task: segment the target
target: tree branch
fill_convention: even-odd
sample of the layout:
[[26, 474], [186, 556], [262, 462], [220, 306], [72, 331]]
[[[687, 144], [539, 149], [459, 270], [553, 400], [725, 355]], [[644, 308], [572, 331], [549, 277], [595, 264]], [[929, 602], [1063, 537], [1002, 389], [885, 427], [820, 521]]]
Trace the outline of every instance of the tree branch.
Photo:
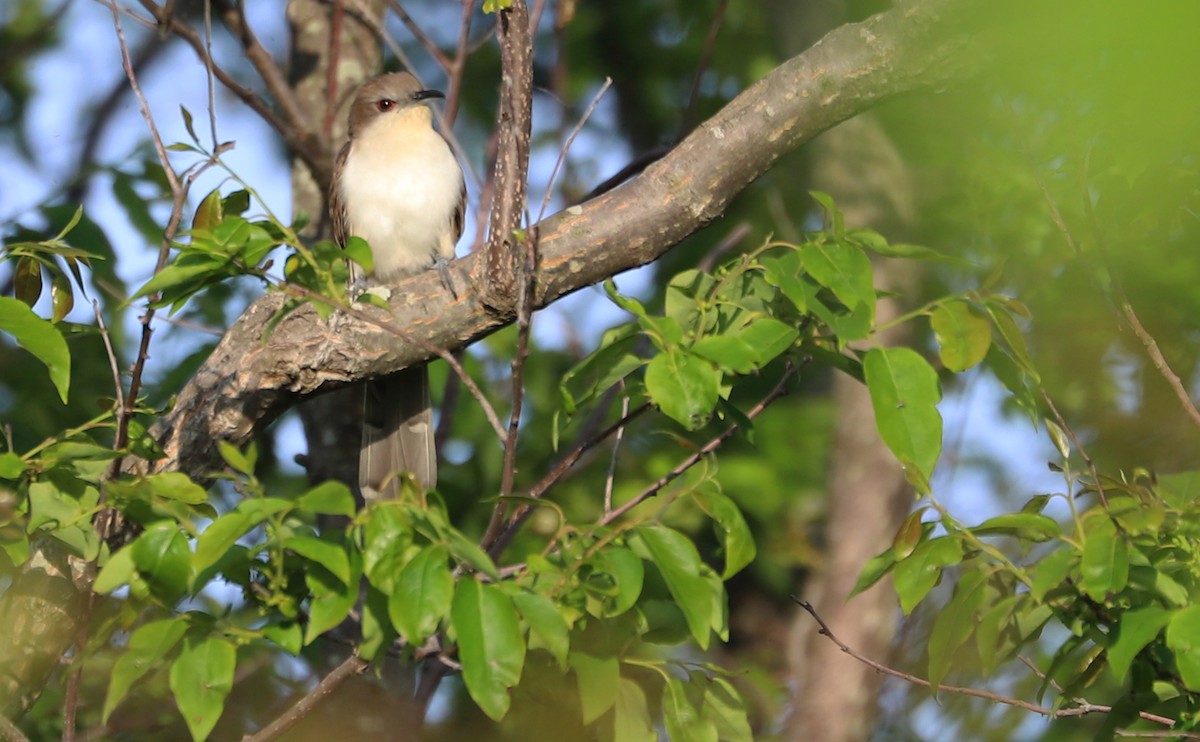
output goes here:
[[[539, 261], [533, 300], [536, 309], [621, 271], [647, 264], [720, 215], [732, 198], [783, 155], [830, 127], [893, 96], [942, 82], [952, 75], [962, 75], [968, 61], [961, 52], [973, 41], [965, 15], [988, 5], [982, 0], [925, 0], [835, 30], [808, 51], [788, 61], [742, 93], [638, 177], [579, 206], [549, 217], [537, 226]], [[391, 373], [432, 357], [422, 344], [455, 350], [510, 324], [513, 313], [492, 310], [481, 295], [487, 269], [478, 253], [452, 264], [453, 284], [467, 288], [453, 298], [433, 271], [404, 280], [391, 295], [391, 318], [421, 344], [397, 344], [395, 337], [355, 318], [339, 317], [334, 324], [321, 322], [310, 308], [296, 309], [267, 333], [268, 325], [285, 299], [279, 294], [266, 295], [245, 311], [179, 396], [176, 405], [156, 429], [167, 455], [154, 469], [178, 469], [201, 477], [218, 465], [217, 440], [241, 445], [302, 397]]]

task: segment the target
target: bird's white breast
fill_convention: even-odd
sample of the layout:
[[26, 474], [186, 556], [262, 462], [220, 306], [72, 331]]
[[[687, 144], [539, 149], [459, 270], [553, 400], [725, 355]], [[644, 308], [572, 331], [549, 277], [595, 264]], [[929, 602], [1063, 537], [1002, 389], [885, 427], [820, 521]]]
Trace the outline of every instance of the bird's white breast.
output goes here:
[[354, 140], [345, 162], [340, 184], [347, 217], [348, 234], [361, 237], [371, 245], [374, 259], [374, 276], [381, 281], [391, 281], [427, 269], [439, 258], [452, 259], [457, 235], [452, 232], [452, 218], [459, 201], [463, 182], [462, 171], [444, 139], [430, 127], [428, 109], [419, 108], [378, 118]]

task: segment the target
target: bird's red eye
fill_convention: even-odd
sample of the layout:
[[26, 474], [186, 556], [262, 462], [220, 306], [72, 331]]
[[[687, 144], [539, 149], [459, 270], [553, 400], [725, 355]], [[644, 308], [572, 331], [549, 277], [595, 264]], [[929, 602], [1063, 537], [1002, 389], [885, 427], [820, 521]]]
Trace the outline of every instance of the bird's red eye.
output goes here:
[[387, 112], [395, 108], [396, 102], [389, 99], [384, 99], [377, 101], [376, 108], [381, 112]]

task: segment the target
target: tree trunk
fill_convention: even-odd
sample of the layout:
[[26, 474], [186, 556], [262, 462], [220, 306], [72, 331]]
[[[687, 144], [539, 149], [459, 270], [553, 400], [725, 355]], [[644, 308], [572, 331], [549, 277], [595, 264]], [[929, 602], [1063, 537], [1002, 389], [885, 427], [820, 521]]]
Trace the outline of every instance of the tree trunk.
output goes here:
[[[911, 493], [897, 461], [878, 436], [871, 402], [865, 385], [843, 374], [836, 375], [832, 392], [838, 409], [831, 458], [824, 560], [802, 589], [805, 595], [839, 638], [868, 657], [883, 658], [889, 651], [896, 628], [896, 601], [888, 579], [847, 601], [864, 563], [890, 542], [911, 504]], [[878, 713], [879, 674], [848, 656], [819, 632], [808, 613], [797, 610], [792, 629], [788, 656], [797, 695], [788, 724], [788, 739], [848, 742], [869, 739]], [[823, 135], [813, 146], [814, 187], [830, 193], [843, 211], [847, 226], [870, 227], [893, 233], [886, 227], [911, 221], [910, 188], [905, 167], [878, 122], [868, 115], [856, 118]], [[910, 296], [915, 279], [897, 260], [875, 264], [876, 286]], [[876, 323], [885, 323], [899, 314], [894, 299], [879, 302]], [[909, 342], [907, 325], [884, 333], [882, 340], [889, 347]]]

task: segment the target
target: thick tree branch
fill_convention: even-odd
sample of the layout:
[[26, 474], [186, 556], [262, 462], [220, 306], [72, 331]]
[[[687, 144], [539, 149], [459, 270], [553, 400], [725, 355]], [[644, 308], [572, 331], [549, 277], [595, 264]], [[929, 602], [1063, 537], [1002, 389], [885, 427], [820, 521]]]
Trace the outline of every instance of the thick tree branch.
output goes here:
[[[539, 263], [534, 300], [538, 307], [625, 270], [651, 262], [721, 214], [731, 199], [783, 155], [826, 129], [893, 96], [965, 75], [971, 59], [963, 52], [974, 39], [968, 17], [988, 5], [982, 0], [925, 0], [835, 30], [808, 51], [786, 62], [737, 97], [638, 177], [605, 194], [549, 218], [538, 225]], [[256, 302], [239, 319], [182, 392], [174, 409], [164, 417], [158, 431], [167, 455], [154, 466], [202, 476], [219, 465], [217, 440], [242, 444], [301, 397], [392, 372], [432, 357], [418, 344], [397, 345], [394, 336], [354, 317], [323, 323], [308, 308], [294, 311], [268, 334], [267, 325], [284, 298], [274, 293]], [[392, 296], [390, 319], [421, 343], [452, 349], [464, 346], [512, 322], [512, 314], [492, 311], [479, 295], [487, 273], [479, 254], [453, 264], [453, 285], [468, 288], [456, 298], [441, 288], [436, 271], [406, 279]]]

